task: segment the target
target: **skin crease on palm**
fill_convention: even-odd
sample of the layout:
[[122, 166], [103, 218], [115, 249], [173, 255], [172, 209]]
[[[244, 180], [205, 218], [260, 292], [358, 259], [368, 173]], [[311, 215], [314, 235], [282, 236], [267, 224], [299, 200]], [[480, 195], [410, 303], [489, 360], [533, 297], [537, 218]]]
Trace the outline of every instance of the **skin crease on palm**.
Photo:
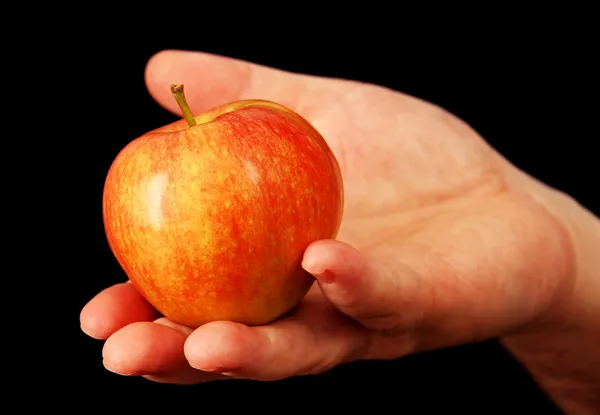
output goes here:
[[[162, 383], [193, 383], [226, 377], [271, 380], [323, 371], [356, 359], [393, 359], [418, 351], [498, 337], [525, 366], [561, 407], [578, 414], [595, 409], [600, 389], [598, 353], [592, 350], [597, 341], [600, 291], [597, 277], [600, 266], [592, 252], [600, 234], [598, 220], [568, 197], [527, 176], [500, 156], [468, 125], [437, 106], [386, 88], [356, 82], [294, 74], [210, 54], [164, 51], [153, 57], [146, 68], [147, 87], [158, 103], [179, 115], [168, 85], [183, 82], [192, 110], [197, 113], [226, 102], [250, 98], [271, 99], [296, 110], [321, 132], [338, 158], [344, 179], [345, 203], [344, 219], [337, 241], [318, 241], [307, 248], [302, 265], [318, 279], [304, 301], [291, 314], [271, 325], [251, 328], [229, 322], [213, 322], [193, 331], [160, 317], [127, 282], [106, 289], [89, 302], [81, 312], [81, 328], [93, 338], [106, 339], [103, 354], [105, 368], [123, 375], [138, 375]], [[563, 366], [555, 364], [559, 355]]]

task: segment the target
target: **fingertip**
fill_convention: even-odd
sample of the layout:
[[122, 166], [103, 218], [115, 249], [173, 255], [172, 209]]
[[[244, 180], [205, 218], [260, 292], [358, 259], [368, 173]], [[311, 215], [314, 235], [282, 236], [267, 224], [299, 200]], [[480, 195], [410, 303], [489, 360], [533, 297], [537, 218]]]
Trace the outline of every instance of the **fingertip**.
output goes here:
[[187, 100], [193, 112], [197, 114], [224, 103], [238, 99], [247, 79], [247, 64], [232, 58], [199, 51], [175, 50], [170, 49], [158, 52], [149, 59], [145, 68], [145, 80], [147, 88], [152, 97], [162, 106], [173, 113], [180, 114], [180, 110], [170, 91], [170, 84], [184, 84]]
[[80, 313], [80, 329], [88, 336], [97, 340], [106, 340], [114, 330], [112, 330], [112, 323], [104, 318], [102, 318], [102, 313], [99, 312], [98, 307], [94, 298], [83, 307]]
[[349, 268], [362, 264], [363, 260], [360, 253], [354, 248], [348, 244], [340, 241], [332, 240], [319, 240], [309, 245], [303, 254], [302, 266], [306, 271], [313, 275], [321, 282], [329, 282], [333, 275], [342, 272], [348, 272]]
[[108, 337], [104, 334], [97, 334], [100, 333], [105, 333], [106, 331], [107, 330], [102, 330], [97, 333], [94, 328], [87, 327], [84, 323], [80, 323], [80, 328], [83, 333], [89, 337], [96, 340], [104, 340]]
[[314, 275], [320, 274], [326, 270], [331, 260], [330, 256], [331, 246], [336, 241], [330, 240], [319, 240], [310, 244], [305, 250], [301, 265], [306, 271]]
[[[144, 72], [144, 77], [148, 90], [152, 97], [162, 103], [162, 99], [170, 94], [170, 84], [184, 83], [176, 70], [172, 70], [172, 64], [177, 58], [181, 51], [168, 49], [159, 51], [150, 57], [146, 64]], [[178, 105], [168, 105], [167, 108], [174, 111]]]
[[129, 325], [116, 332], [107, 339], [102, 352], [103, 362], [106, 369], [119, 374], [128, 376], [153, 374], [166, 372], [182, 366], [186, 362], [183, 353], [183, 347], [186, 336], [178, 330], [165, 325], [148, 322], [137, 322]]
[[158, 317], [158, 313], [139, 293], [132, 284], [126, 283], [121, 283], [105, 289], [100, 292], [83, 307], [80, 313], [80, 326], [83, 332], [92, 338], [102, 340], [106, 339], [112, 334], [123, 327], [137, 321], [151, 321]]
[[219, 321], [206, 324], [195, 330], [187, 339], [184, 346], [185, 356], [191, 366], [199, 370], [207, 372], [233, 373], [242, 371], [248, 365], [257, 360], [261, 351], [261, 340], [253, 330], [245, 325], [232, 322]]
[[144, 75], [145, 75], [146, 80], [151, 79], [154, 73], [154, 71], [157, 67], [161, 66], [156, 63], [160, 63], [164, 57], [169, 55], [173, 51], [169, 50], [160, 50], [151, 56], [146, 63]]

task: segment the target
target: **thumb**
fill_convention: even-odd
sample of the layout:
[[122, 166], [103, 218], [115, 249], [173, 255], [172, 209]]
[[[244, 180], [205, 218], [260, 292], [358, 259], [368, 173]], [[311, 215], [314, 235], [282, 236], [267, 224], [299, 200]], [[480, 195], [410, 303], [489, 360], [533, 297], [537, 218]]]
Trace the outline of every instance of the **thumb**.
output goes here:
[[383, 263], [374, 261], [353, 247], [343, 242], [332, 240], [320, 240], [309, 245], [303, 256], [302, 267], [315, 277], [324, 295], [342, 312], [368, 328], [383, 331], [408, 329], [419, 321], [422, 313], [420, 307], [404, 307], [399, 311], [397, 293], [414, 291], [414, 287], [410, 287], [418, 280], [411, 269], [396, 263], [393, 270]]
[[391, 334], [411, 334], [421, 350], [444, 347], [492, 338], [546, 322], [545, 317], [552, 318], [551, 309], [554, 301], [567, 290], [573, 274], [569, 240], [560, 224], [542, 208], [508, 195], [496, 198], [492, 203], [473, 204], [463, 215], [441, 216], [400, 244], [379, 245], [376, 250], [365, 254], [344, 243], [328, 240], [314, 242], [305, 251], [302, 266], [317, 279], [323, 293], [339, 310], [368, 328]]

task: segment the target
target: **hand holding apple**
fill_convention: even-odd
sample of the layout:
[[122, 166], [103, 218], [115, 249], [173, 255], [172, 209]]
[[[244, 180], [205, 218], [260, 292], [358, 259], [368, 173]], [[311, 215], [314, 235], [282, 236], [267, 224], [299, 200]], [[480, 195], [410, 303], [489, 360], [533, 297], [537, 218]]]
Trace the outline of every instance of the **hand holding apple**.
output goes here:
[[[174, 78], [195, 92], [187, 96], [191, 104], [204, 109], [220, 103], [262, 96], [305, 114], [327, 138], [344, 174], [344, 222], [336, 239], [312, 242], [303, 254], [302, 267], [318, 280], [293, 313], [270, 324], [249, 327], [232, 321], [216, 321], [192, 330], [157, 316], [156, 311], [131, 284], [117, 284], [99, 292], [81, 311], [81, 329], [94, 338], [106, 340], [101, 358], [106, 369], [128, 376], [142, 376], [157, 382], [188, 384], [224, 377], [269, 380], [325, 371], [337, 365], [363, 359], [392, 359], [423, 351], [497, 336], [564, 408], [596, 408], [600, 391], [598, 348], [592, 333], [597, 333], [599, 287], [592, 271], [600, 269], [597, 252], [600, 222], [575, 204], [514, 168], [462, 121], [425, 101], [373, 85], [291, 73], [238, 60], [204, 53], [164, 51], [151, 59], [145, 72], [148, 89], [157, 102], [173, 112], [178, 109], [166, 84]], [[151, 266], [164, 273], [168, 264], [189, 262], [164, 261], [154, 246], [167, 246], [164, 257], [189, 254], [185, 233], [193, 234], [192, 221], [174, 222], [173, 212], [192, 212], [183, 202], [191, 185], [187, 170], [192, 131], [182, 123], [149, 134], [126, 152], [139, 158], [117, 162], [111, 183], [121, 190], [112, 191], [111, 204], [124, 197], [123, 209], [112, 208], [110, 234], [125, 234], [121, 258], [152, 294], [150, 282], [161, 282], [160, 286], [178, 295], [172, 298], [191, 304], [175, 282], [152, 276]], [[229, 156], [213, 159], [196, 144], [193, 150], [214, 173], [217, 162], [233, 167], [235, 187], [217, 186], [220, 191], [206, 190], [219, 199], [192, 206], [224, 206], [229, 196], [242, 194], [242, 167]], [[201, 135], [213, 139], [225, 130], [223, 120], [235, 131], [243, 130], [240, 121], [280, 119], [265, 108], [246, 107], [215, 119]], [[219, 139], [219, 153], [238, 144], [248, 158], [252, 148], [264, 155], [265, 143], [250, 135], [244, 140]], [[159, 231], [141, 232], [144, 216], [146, 228], [170, 225], [182, 239], [158, 238]], [[157, 172], [169, 173], [167, 191], [159, 192], [146, 185]], [[147, 214], [149, 193], [154, 201], [165, 195], [158, 214]], [[352, 386], [389, 387], [371, 377], [363, 383], [357, 377]], [[218, 257], [212, 247], [232, 242], [213, 233], [218, 244], [206, 244], [210, 258]], [[290, 219], [286, 216], [265, 216], [251, 205], [242, 204], [253, 216]], [[218, 211], [199, 223], [223, 225]], [[260, 163], [262, 175], [286, 170]], [[202, 171], [196, 175], [213, 186], [218, 181]], [[285, 163], [320, 160], [323, 152], [308, 160], [300, 156]], [[283, 229], [265, 220], [282, 242]], [[173, 304], [155, 302], [176, 317]], [[187, 145], [182, 145], [175, 130], [185, 130]], [[218, 271], [218, 265], [197, 256], [196, 260]], [[587, 260], [572, 269], [574, 253]], [[272, 185], [290, 194], [289, 187], [272, 179]], [[244, 229], [254, 235], [270, 235], [258, 228]], [[322, 197], [341, 198], [341, 193], [321, 192]], [[229, 269], [239, 285], [243, 274]], [[270, 207], [285, 212], [283, 201]], [[156, 143], [161, 143], [159, 156], [151, 150]], [[308, 177], [289, 175], [296, 183]], [[133, 261], [142, 249], [146, 259]], [[296, 188], [290, 200], [303, 195]], [[125, 195], [137, 191], [138, 199]], [[123, 220], [113, 215], [124, 211]], [[225, 300], [221, 310], [233, 303]]]
[[335, 237], [341, 223], [343, 207], [342, 179], [337, 161], [321, 135], [302, 117], [284, 106], [265, 100], [243, 100], [223, 105], [194, 117], [185, 99], [182, 85], [172, 86], [172, 91], [183, 113], [184, 119], [145, 134], [130, 143], [118, 154], [107, 175], [103, 199], [103, 214], [107, 239], [116, 258], [135, 287], [162, 314], [173, 321], [191, 327], [196, 327], [215, 320], [228, 320], [251, 325], [265, 324], [274, 320], [294, 307], [304, 296], [314, 280], [300, 265], [304, 250], [313, 241]]

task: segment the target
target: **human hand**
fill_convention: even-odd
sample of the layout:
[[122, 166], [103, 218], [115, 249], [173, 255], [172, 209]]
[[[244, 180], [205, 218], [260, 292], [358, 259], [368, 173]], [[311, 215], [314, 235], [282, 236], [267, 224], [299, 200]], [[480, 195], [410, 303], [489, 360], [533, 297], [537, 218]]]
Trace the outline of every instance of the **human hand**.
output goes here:
[[103, 290], [81, 312], [81, 328], [92, 337], [106, 340], [103, 353], [105, 367], [120, 374], [142, 376], [158, 382], [191, 383], [225, 377], [271, 380], [324, 371], [337, 365], [359, 359], [392, 359], [419, 351], [503, 336], [517, 339], [556, 324], [564, 315], [580, 277], [575, 268], [574, 241], [569, 226], [558, 217], [561, 208], [555, 207], [553, 193], [509, 164], [466, 124], [435, 105], [378, 86], [293, 74], [209, 54], [170, 51], [154, 56], [147, 68], [147, 87], [158, 102], [170, 110], [179, 113], [168, 86], [173, 83], [185, 83], [188, 102], [196, 113], [236, 99], [261, 98], [281, 102], [306, 118], [323, 134], [339, 161], [344, 181], [345, 209], [338, 240], [316, 241], [306, 249], [302, 265], [318, 281], [292, 314], [267, 326], [249, 327], [231, 322], [212, 322], [192, 331], [163, 318], [126, 282]]

